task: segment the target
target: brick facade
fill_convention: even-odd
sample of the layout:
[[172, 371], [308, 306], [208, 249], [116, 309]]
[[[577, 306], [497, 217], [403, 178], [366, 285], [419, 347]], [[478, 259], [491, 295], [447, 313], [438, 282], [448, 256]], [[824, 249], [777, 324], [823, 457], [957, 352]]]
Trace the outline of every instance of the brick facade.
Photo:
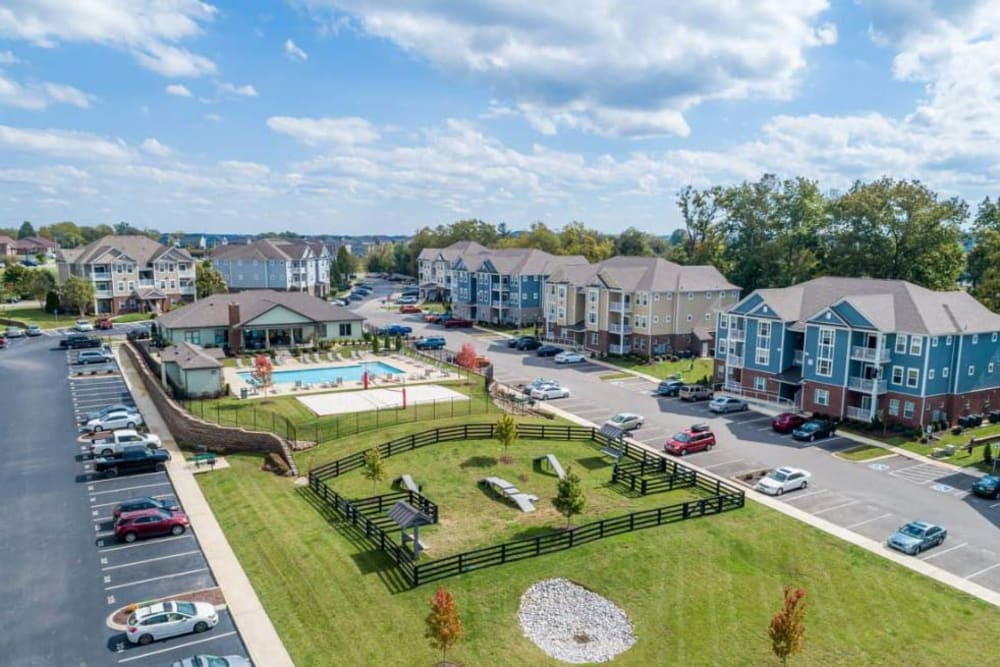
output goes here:
[[[845, 400], [848, 391], [845, 387], [810, 381], [804, 381], [800, 393], [800, 403], [801, 409], [811, 413], [839, 417], [844, 414], [843, 408], [848, 404]], [[828, 405], [822, 405], [816, 402], [816, 389], [826, 390], [828, 394]]]

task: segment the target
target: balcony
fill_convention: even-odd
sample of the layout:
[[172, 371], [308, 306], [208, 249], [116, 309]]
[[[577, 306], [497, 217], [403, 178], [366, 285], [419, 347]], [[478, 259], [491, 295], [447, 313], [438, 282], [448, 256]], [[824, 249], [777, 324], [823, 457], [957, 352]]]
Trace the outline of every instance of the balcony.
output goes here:
[[613, 354], [622, 355], [627, 352], [627, 347], [620, 345], [609, 345], [609, 353]]
[[511, 307], [511, 302], [507, 300], [492, 300], [490, 303], [491, 306], [495, 308], [507, 308]]
[[730, 366], [736, 368], [742, 368], [744, 365], [744, 361], [743, 356], [735, 354], [728, 354], [726, 357], [726, 363]]
[[143, 288], [152, 288], [156, 287], [154, 280], [138, 280], [138, 287]]
[[112, 290], [95, 290], [95, 298], [110, 298], [114, 296]]
[[887, 380], [882, 380], [868, 379], [849, 375], [847, 385], [848, 389], [861, 392], [881, 394], [887, 392]]
[[857, 421], [864, 422], [871, 422], [871, 411], [866, 408], [851, 406], [846, 406], [846, 418]]
[[888, 363], [890, 359], [890, 351], [886, 348], [879, 349], [862, 346], [851, 346], [850, 358], [853, 360], [859, 360], [874, 363]]
[[630, 325], [614, 324], [608, 324], [608, 332], [615, 334], [631, 334], [633, 331], [633, 327]]
[[792, 365], [801, 367], [803, 363], [804, 352], [801, 350], [794, 351]]
[[613, 313], [630, 312], [632, 311], [632, 301], [610, 300], [608, 306], [609, 310]]
[[183, 295], [192, 295], [196, 294], [196, 290], [195, 286], [191, 285], [192, 286], [185, 286], [183, 285], [178, 288], [179, 293]]
[[746, 330], [737, 328], [729, 328], [726, 336], [728, 340], [735, 341], [745, 341], [746, 335]]

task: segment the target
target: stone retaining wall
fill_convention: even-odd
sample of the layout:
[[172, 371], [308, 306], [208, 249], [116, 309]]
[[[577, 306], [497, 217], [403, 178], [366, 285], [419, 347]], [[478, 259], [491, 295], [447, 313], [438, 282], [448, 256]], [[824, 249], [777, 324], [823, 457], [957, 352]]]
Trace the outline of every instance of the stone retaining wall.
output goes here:
[[191, 415], [166, 394], [157, 377], [153, 375], [131, 342], [122, 346], [142, 380], [145, 388], [179, 446], [193, 449], [198, 446], [204, 446], [210, 451], [222, 455], [233, 452], [277, 453], [288, 464], [292, 475], [297, 476], [298, 471], [287, 443], [275, 434], [268, 432], [251, 431], [235, 427], [226, 427], [206, 422]]

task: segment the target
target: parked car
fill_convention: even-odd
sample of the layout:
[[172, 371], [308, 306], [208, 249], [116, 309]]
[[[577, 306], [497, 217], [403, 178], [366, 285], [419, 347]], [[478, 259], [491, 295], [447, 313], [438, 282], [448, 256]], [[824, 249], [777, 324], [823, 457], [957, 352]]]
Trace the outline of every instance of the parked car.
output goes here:
[[552, 386], [559, 387], [560, 385], [559, 381], [542, 378], [538, 378], [526, 384], [523, 390], [524, 394], [530, 395], [533, 390], [539, 388], [546, 386]]
[[32, 324], [27, 327], [26, 331], [26, 335], [29, 337], [41, 336], [42, 332], [41, 328], [37, 325]]
[[419, 302], [418, 296], [408, 295], [406, 296], [402, 296], [397, 299], [397, 304], [402, 305], [413, 305]]
[[453, 315], [449, 312], [433, 315], [432, 315], [429, 321], [434, 324], [442, 324], [453, 319]]
[[40, 265], [37, 260], [29, 258], [24, 258], [26, 259], [21, 260], [21, 264], [26, 267], [36, 267]]
[[242, 656], [233, 655], [225, 656], [215, 656], [206, 654], [189, 657], [179, 661], [172, 663], [171, 667], [252, 667], [250, 660]]
[[98, 350], [88, 349], [78, 351], [75, 363], [80, 365], [91, 364], [101, 364], [113, 362], [114, 357], [110, 352], [102, 349]]
[[149, 326], [139, 326], [129, 329], [126, 335], [127, 339], [131, 341], [147, 340], [151, 338], [151, 330]]
[[83, 425], [92, 420], [100, 419], [106, 416], [110, 413], [118, 411], [124, 411], [131, 412], [138, 416], [138, 410], [133, 406], [121, 404], [113, 404], [96, 411], [90, 412], [83, 415], [80, 419], [80, 424]]
[[418, 314], [422, 312], [421, 308], [415, 305], [409, 304], [400, 305], [399, 312], [403, 314]]
[[122, 513], [115, 521], [114, 530], [117, 539], [123, 542], [130, 543], [140, 539], [168, 535], [176, 536], [183, 534], [189, 525], [189, 520], [185, 513], [178, 511], [168, 511], [156, 508], [131, 511]]
[[360, 301], [364, 299], [364, 296], [361, 294], [356, 292], [352, 292], [348, 297], [349, 301]]
[[553, 384], [543, 385], [532, 390], [530, 394], [531, 398], [539, 400], [546, 400], [560, 398], [566, 398], [570, 396], [570, 392], [568, 388]]
[[126, 621], [126, 635], [132, 644], [148, 645], [153, 641], [185, 634], [205, 632], [219, 623], [219, 617], [214, 605], [204, 602], [168, 601], [140, 608], [131, 613]]
[[772, 471], [767, 475], [759, 480], [755, 486], [755, 490], [771, 495], [782, 495], [784, 492], [807, 488], [809, 479], [812, 475], [807, 471], [789, 467], [781, 467]]
[[101, 347], [103, 343], [100, 338], [96, 337], [77, 333], [78, 334], [71, 334], [61, 339], [59, 344], [60, 348], [76, 349], [87, 348], [94, 348]]
[[703, 385], [685, 385], [680, 388], [678, 394], [679, 398], [684, 401], [692, 401], [709, 400], [713, 398], [713, 393], [711, 389]]
[[708, 406], [709, 411], [716, 413], [725, 414], [731, 412], [745, 411], [750, 408], [745, 400], [733, 397], [723, 396], [712, 398]]
[[980, 497], [992, 499], [1000, 499], [1000, 476], [992, 475], [986, 475], [975, 482], [972, 487], [973, 494]]
[[89, 332], [94, 331], [94, 327], [88, 320], [84, 319], [80, 319], [75, 322], [74, 329], [79, 332]]
[[817, 439], [829, 437], [835, 434], [836, 426], [832, 421], [824, 419], [810, 419], [791, 432], [794, 439], [804, 441], [813, 441]]
[[4, 349], [7, 347], [8, 343], [7, 339], [5, 337], [1, 336], [0, 337], [0, 349]]
[[378, 332], [380, 335], [397, 336], [405, 336], [411, 334], [413, 330], [411, 327], [399, 324], [391, 324], [379, 329]]
[[544, 344], [539, 347], [536, 352], [537, 356], [542, 357], [553, 357], [563, 351], [563, 349], [557, 346], [549, 344]]
[[101, 431], [107, 431], [124, 428], [133, 429], [144, 423], [140, 414], [133, 410], [114, 410], [100, 417], [89, 420], [85, 425], [86, 429], [91, 433], [95, 433]]
[[710, 427], [704, 424], [697, 424], [668, 438], [664, 446], [664, 451], [669, 454], [682, 456], [694, 452], [711, 450], [716, 445], [716, 438]]
[[654, 392], [657, 396], [678, 396], [681, 388], [686, 385], [682, 380], [670, 379], [660, 382]]
[[554, 359], [554, 363], [561, 364], [580, 363], [586, 361], [586, 357], [578, 352], [572, 351], [563, 351], [555, 355]]
[[624, 413], [618, 413], [605, 422], [605, 425], [610, 425], [622, 430], [627, 431], [635, 430], [641, 428], [644, 422], [644, 417], [634, 413], [622, 412]]
[[124, 513], [153, 509], [172, 512], [178, 510], [179, 506], [174, 502], [162, 499], [150, 497], [142, 497], [127, 500], [114, 507], [113, 515], [116, 519]]
[[901, 527], [888, 538], [887, 546], [911, 555], [918, 555], [921, 551], [942, 544], [947, 536], [947, 530], [942, 527], [926, 522], [917, 520], [909, 523]]
[[15, 326], [7, 326], [5, 333], [5, 337], [9, 339], [16, 338], [25, 337], [25, 331], [19, 327]]
[[514, 348], [523, 351], [533, 351], [542, 347], [543, 343], [536, 338], [532, 337], [525, 337], [518, 341]]
[[471, 328], [474, 324], [471, 320], [459, 318], [454, 318], [443, 322], [443, 326], [446, 328]]
[[161, 471], [166, 469], [166, 462], [170, 460], [170, 452], [164, 449], [151, 450], [141, 446], [125, 448], [120, 455], [109, 457], [99, 457], [94, 460], [94, 471], [109, 478], [115, 477], [121, 474], [128, 474]]
[[162, 446], [161, 438], [154, 434], [141, 434], [131, 429], [123, 429], [113, 432], [107, 437], [99, 439], [92, 439], [89, 448], [91, 454], [95, 456], [110, 457], [123, 451], [127, 447], [142, 446], [152, 449], [156, 449]]
[[771, 421], [772, 429], [779, 433], [789, 433], [802, 426], [808, 419], [806, 416], [789, 412], [784, 412], [775, 416]]
[[97, 318], [94, 323], [94, 328], [100, 330], [105, 330], [113, 328], [113, 323], [111, 319], [106, 317]]
[[441, 336], [424, 336], [416, 340], [418, 341], [412, 345], [419, 350], [443, 350], [446, 343], [445, 339]]

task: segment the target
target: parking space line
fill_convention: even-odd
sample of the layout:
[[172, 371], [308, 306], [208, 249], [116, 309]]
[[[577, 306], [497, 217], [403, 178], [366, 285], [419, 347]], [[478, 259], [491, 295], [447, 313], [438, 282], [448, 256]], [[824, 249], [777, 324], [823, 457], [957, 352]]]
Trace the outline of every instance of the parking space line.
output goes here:
[[994, 569], [1000, 566], [1000, 562], [995, 564], [987, 567], [972, 574], [966, 576], [965, 579], [970, 579], [977, 576]]
[[885, 513], [885, 514], [866, 520], [862, 521], [846, 526], [846, 528], [851, 529], [888, 517], [893, 515], [890, 513]]
[[178, 536], [166, 538], [162, 538], [158, 540], [146, 542], [141, 542], [111, 547], [100, 548], [98, 553], [103, 553], [131, 548], [146, 546], [151, 546], [165, 543], [170, 541], [193, 538], [193, 534], [186, 534]]
[[769, 416], [762, 416], [749, 419], [736, 420], [731, 417], [732, 423], [739, 424], [747, 424], [761, 421], [766, 420], [770, 421], [773, 418]]
[[107, 571], [119, 569], [155, 562], [188, 555], [201, 553], [200, 550], [197, 549], [169, 555], [151, 558], [118, 565], [102, 567], [102, 571]]
[[184, 571], [135, 581], [117, 585], [105, 587], [104, 591], [110, 591], [156, 581], [183, 576], [208, 571], [207, 567]]
[[856, 500], [852, 500], [850, 501], [821, 510], [810, 512], [814, 515], [817, 515], [845, 507], [856, 504], [860, 501]]
[[928, 555], [920, 559], [925, 561], [945, 554], [950, 552], [967, 546], [967, 541], [942, 551], [936, 551]]
[[791, 497], [785, 498], [785, 502], [790, 502], [817, 495], [829, 492], [825, 489], [821, 489], [801, 494], [797, 494]]
[[125, 663], [168, 652], [174, 651], [178, 649], [200, 644], [211, 641], [235, 635], [236, 630], [213, 635], [209, 637], [180, 644], [173, 645], [162, 649], [146, 652], [140, 655], [131, 656], [118, 661], [118, 664]]
[[[160, 486], [170, 486], [170, 481], [163, 481], [165, 482], [126, 487], [119, 489], [103, 491], [94, 491], [90, 492], [90, 495], [98, 495], [132, 490]], [[106, 478], [108, 479], [96, 480], [92, 480], [92, 483], [109, 482], [117, 480], [119, 478]], [[147, 476], [163, 474], [164, 473], [151, 473], [147, 475], [136, 475], [130, 477], [137, 478]]]
[[[98, 508], [121, 504], [119, 500], [106, 503], [94, 504], [90, 505], [91, 508]], [[150, 497], [158, 499], [174, 497], [174, 494], [170, 493], [171, 494], [161, 494], [155, 495]]]
[[722, 462], [709, 465], [701, 466], [707, 469], [710, 469], [744, 461], [744, 459], [733, 459], [735, 460], [730, 460]]

